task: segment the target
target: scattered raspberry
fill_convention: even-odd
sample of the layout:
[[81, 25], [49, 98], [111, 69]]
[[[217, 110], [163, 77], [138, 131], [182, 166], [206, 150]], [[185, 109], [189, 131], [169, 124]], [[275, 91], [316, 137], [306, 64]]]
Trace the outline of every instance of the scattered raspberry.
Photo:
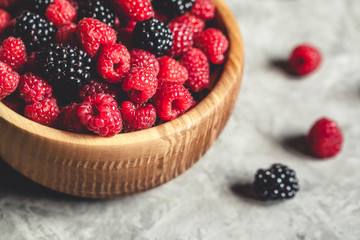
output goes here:
[[202, 50], [206, 54], [212, 64], [220, 64], [224, 63], [225, 59], [225, 55], [224, 55], [227, 50], [229, 46], [229, 43], [226, 37], [220, 30], [213, 28], [209, 28], [197, 35], [196, 35], [195, 39], [195, 43], [194, 45]]
[[174, 119], [178, 117], [184, 113], [191, 108], [194, 103], [195, 102], [190, 93], [183, 85], [178, 85], [166, 84], [168, 85], [163, 85], [161, 89], [157, 93], [156, 100], [155, 104], [158, 115], [161, 119], [169, 121]]
[[116, 41], [116, 34], [115, 30], [110, 27], [106, 24], [98, 20], [91, 18], [85, 18], [78, 23], [78, 29], [77, 31], [79, 40], [83, 46], [86, 52], [92, 57], [94, 57], [100, 48], [101, 44], [106, 45], [113, 45]]
[[67, 131], [78, 133], [84, 133], [88, 132], [87, 128], [81, 123], [80, 118], [78, 115], [78, 110], [81, 104], [73, 104], [62, 108], [60, 114], [58, 118], [58, 125], [60, 129]]
[[160, 82], [164, 82], [178, 84], [184, 84], [185, 82], [188, 78], [188, 72], [186, 68], [179, 63], [179, 62], [172, 58], [167, 56], [163, 56], [165, 57], [158, 58], [160, 69], [158, 76], [158, 78]]
[[208, 20], [214, 18], [215, 16], [215, 4], [210, 0], [196, 0], [196, 1], [191, 11], [191, 14], [195, 15], [195, 16], [200, 18], [204, 20]]
[[185, 24], [188, 28], [192, 28], [193, 30], [194, 35], [203, 31], [205, 27], [205, 22], [201, 19], [193, 15], [189, 14], [187, 14], [173, 19], [172, 22], [176, 22], [178, 23]]
[[130, 28], [121, 28], [117, 30], [118, 35], [118, 39], [120, 43], [127, 47], [127, 49], [132, 49], [133, 47], [133, 30]]
[[116, 44], [114, 45], [107, 45], [103, 47], [99, 56], [97, 64], [99, 74], [104, 78], [104, 80], [110, 83], [119, 83], [126, 75], [130, 69], [130, 58], [131, 60], [130, 54], [125, 46], [121, 44]]
[[341, 150], [343, 141], [343, 135], [341, 130], [334, 121], [326, 118], [322, 118], [315, 123], [312, 127], [308, 134], [307, 138], [309, 146], [314, 155], [320, 158], [328, 158], [333, 157], [338, 154]]
[[2, 104], [3, 102], [6, 106], [19, 114], [24, 115], [25, 102], [20, 98], [18, 92], [16, 91], [14, 92], [2, 100]]
[[78, 115], [82, 124], [86, 126], [89, 130], [101, 136], [110, 137], [114, 136], [119, 133], [122, 129], [122, 120], [120, 111], [118, 109], [118, 105], [116, 101], [110, 96], [105, 94], [97, 94], [99, 95], [89, 97], [85, 99], [83, 103], [79, 106], [78, 111]]
[[137, 23], [138, 22], [130, 18], [124, 18], [122, 22], [123, 27], [126, 28], [131, 29], [131, 33], [135, 27]]
[[20, 97], [25, 100], [26, 103], [29, 104], [33, 103], [38, 102], [46, 98], [50, 98], [52, 95], [53, 88], [43, 79], [31, 73], [26, 73], [20, 77], [19, 88]]
[[0, 35], [5, 31], [11, 20], [11, 18], [10, 14], [6, 11], [2, 9], [0, 9]]
[[115, 100], [119, 100], [119, 92], [116, 87], [105, 82], [100, 82], [93, 80], [91, 80], [89, 84], [85, 85], [79, 92], [79, 97], [81, 100], [85, 100], [87, 97], [100, 94], [101, 93], [109, 95], [115, 99]]
[[130, 131], [134, 131], [151, 128], [155, 123], [157, 117], [156, 112], [156, 110], [153, 105], [144, 103], [142, 104], [134, 104], [130, 101], [124, 101], [121, 105], [121, 112], [123, 120], [127, 130]]
[[77, 39], [76, 34], [77, 28], [77, 24], [71, 22], [63, 25], [59, 27], [57, 33], [55, 37], [56, 42], [60, 43], [64, 43], [68, 44], [77, 45]]
[[112, 1], [114, 5], [119, 11], [135, 21], [143, 21], [148, 19], [152, 17], [154, 17], [154, 13], [153, 8], [151, 4], [151, 0], [112, 0]]
[[156, 77], [158, 74], [160, 69], [159, 67], [159, 63], [156, 58], [154, 54], [151, 53], [144, 50], [138, 49], [133, 49], [131, 52], [131, 66], [134, 67], [147, 67], [151, 68], [155, 71]]
[[37, 102], [32, 104], [25, 107], [25, 116], [30, 119], [34, 121], [43, 125], [50, 126], [55, 126], [58, 117], [60, 113], [60, 111], [54, 98], [47, 98], [40, 102]]
[[20, 77], [19, 74], [14, 71], [13, 71], [11, 67], [5, 63], [0, 61], [0, 100], [1, 100], [15, 91], [18, 85]]
[[2, 45], [0, 48], [0, 61], [6, 63], [16, 71], [21, 70], [27, 60], [26, 48], [23, 42], [20, 38], [9, 37], [3, 41]]
[[66, 0], [54, 0], [48, 7], [46, 10], [46, 16], [49, 21], [53, 22], [55, 26], [60, 26], [64, 24], [69, 23], [76, 19], [77, 13], [76, 9], [71, 5], [71, 3]]
[[169, 54], [174, 57], [179, 57], [184, 53], [186, 52], [192, 47], [194, 43], [193, 38], [193, 29], [188, 27], [187, 25], [181, 23], [173, 22], [168, 25], [170, 28], [174, 36], [172, 48], [170, 49]]
[[158, 80], [155, 75], [154, 69], [147, 67], [136, 67], [131, 69], [129, 73], [125, 79], [123, 83], [123, 89], [127, 92], [129, 97], [133, 102], [138, 103], [142, 103], [147, 101], [155, 95], [158, 85]]
[[200, 92], [201, 91], [209, 85], [210, 73], [210, 67], [206, 56], [201, 50], [196, 48], [191, 48], [188, 52], [184, 54], [181, 60], [182, 65], [188, 70], [189, 77], [187, 81], [186, 82], [186, 86], [190, 87], [192, 91], [196, 92]]
[[319, 51], [314, 47], [309, 45], [301, 45], [297, 47], [296, 47], [291, 54], [289, 61], [289, 64], [291, 68], [294, 73], [300, 76], [306, 75], [312, 72], [318, 68], [321, 62], [321, 55]]

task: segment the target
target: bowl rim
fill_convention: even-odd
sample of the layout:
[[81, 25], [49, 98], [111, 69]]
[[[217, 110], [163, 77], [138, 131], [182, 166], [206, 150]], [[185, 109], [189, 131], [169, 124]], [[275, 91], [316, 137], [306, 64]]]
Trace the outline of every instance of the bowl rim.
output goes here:
[[[216, 103], [221, 102], [221, 97], [225, 89], [231, 88], [238, 81], [242, 81], [241, 77], [244, 69], [244, 62], [243, 43], [239, 27], [236, 19], [226, 4], [221, 0], [213, 0], [216, 6], [217, 17], [223, 22], [223, 28], [226, 32], [229, 40], [229, 47], [226, 60], [221, 73], [215, 85], [205, 98], [198, 103], [195, 107], [183, 115], [173, 120], [151, 128], [139, 131], [127, 133], [122, 133], [110, 138], [87, 134], [83, 134], [68, 132], [39, 124], [17, 113], [9, 108], [0, 101], [0, 118], [2, 118], [8, 123], [23, 131], [41, 138], [53, 141], [69, 144], [99, 146], [114, 146], [124, 144], [131, 144], [149, 141], [171, 135], [175, 132], [183, 131], [190, 128], [195, 122], [200, 121], [201, 117], [212, 109], [216, 107]], [[234, 69], [237, 71], [228, 71]]]

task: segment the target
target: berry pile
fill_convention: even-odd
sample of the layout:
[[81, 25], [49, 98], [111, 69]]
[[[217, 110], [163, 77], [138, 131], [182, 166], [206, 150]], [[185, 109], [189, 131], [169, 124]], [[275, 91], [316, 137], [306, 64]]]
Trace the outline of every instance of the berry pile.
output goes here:
[[191, 109], [209, 92], [211, 72], [224, 62], [229, 43], [225, 35], [210, 20], [215, 17], [215, 5], [209, 0], [82, 0], [29, 0], [29, 8], [21, 11], [15, 19], [11, 19], [11, 15], [17, 15], [12, 11], [10, 15], [6, 9], [0, 9], [0, 36], [3, 41], [0, 47], [0, 98], [8, 106], [32, 120], [44, 125], [72, 132], [93, 134], [110, 137], [122, 132], [130, 132], [149, 128], [161, 123], [175, 119]]

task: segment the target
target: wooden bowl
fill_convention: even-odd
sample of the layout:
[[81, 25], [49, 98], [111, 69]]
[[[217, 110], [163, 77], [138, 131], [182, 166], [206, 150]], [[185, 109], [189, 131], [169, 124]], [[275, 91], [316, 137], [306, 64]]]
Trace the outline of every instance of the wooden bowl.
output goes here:
[[230, 42], [230, 47], [224, 68], [218, 81], [206, 98], [190, 111], [177, 119], [150, 129], [132, 133], [120, 134], [112, 138], [106, 138], [95, 136], [65, 132], [38, 124], [16, 113], [0, 102], [0, 156], [11, 166], [25, 176], [40, 184], [57, 191], [78, 196], [92, 198], [107, 198], [132, 194], [153, 188], [170, 180], [183, 173], [202, 157], [215, 141], [227, 122], [234, 108], [240, 88], [243, 69], [243, 44], [236, 20], [224, 2], [220, 0], [213, 0], [217, 7], [217, 22], [228, 35]]

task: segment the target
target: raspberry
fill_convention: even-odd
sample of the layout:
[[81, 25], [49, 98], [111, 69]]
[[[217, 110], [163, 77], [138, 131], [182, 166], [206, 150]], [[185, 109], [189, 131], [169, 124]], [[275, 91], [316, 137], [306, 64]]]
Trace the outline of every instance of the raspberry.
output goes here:
[[57, 119], [60, 113], [60, 111], [54, 98], [47, 98], [40, 102], [37, 102], [32, 104], [25, 107], [25, 116], [30, 119], [34, 121], [43, 125], [50, 126], [52, 127], [55, 126]]
[[191, 11], [191, 14], [195, 15], [195, 16], [200, 18], [206, 21], [211, 19], [215, 17], [215, 9], [216, 11], [215, 4], [209, 0], [196, 0], [196, 1]]
[[291, 68], [294, 73], [300, 76], [306, 75], [312, 72], [318, 68], [321, 62], [321, 55], [319, 51], [314, 47], [309, 45], [300, 45], [294, 49], [291, 55], [289, 60], [289, 64]]
[[6, 11], [2, 9], [0, 9], [0, 35], [5, 31], [9, 24], [11, 20], [11, 18], [10, 14]]
[[158, 76], [158, 78], [160, 82], [164, 82], [178, 84], [184, 84], [185, 82], [188, 78], [188, 72], [186, 68], [179, 63], [179, 62], [172, 58], [167, 56], [163, 56], [165, 57], [158, 58], [160, 69]]
[[322, 118], [315, 123], [310, 130], [307, 137], [308, 143], [310, 148], [314, 155], [320, 158], [330, 158], [336, 156], [341, 150], [343, 142], [343, 135], [341, 130], [334, 121], [326, 118]]
[[254, 185], [254, 189], [258, 196], [264, 200], [277, 200], [293, 198], [300, 187], [299, 186], [295, 171], [294, 171], [286, 166], [281, 164], [273, 164], [270, 169], [263, 170], [261, 169], [256, 173]]
[[90, 96], [97, 95], [101, 93], [109, 95], [115, 99], [115, 100], [119, 100], [119, 92], [117, 88], [115, 85], [111, 85], [107, 83], [103, 82], [99, 82], [94, 80], [91, 80], [89, 84], [85, 85], [79, 92], [79, 97], [82, 101], [83, 100]]
[[178, 85], [166, 84], [157, 92], [156, 97], [155, 106], [160, 119], [169, 121], [174, 119], [178, 117], [184, 113], [192, 107], [195, 102], [190, 93], [183, 85]]
[[26, 48], [23, 42], [20, 38], [8, 37], [10, 38], [8, 38], [4, 40], [2, 45], [0, 48], [0, 61], [2, 61], [6, 63], [16, 71], [21, 70], [27, 60]]
[[2, 100], [2, 101], [6, 106], [19, 114], [23, 115], [24, 113], [25, 104], [23, 100], [19, 97], [19, 95], [17, 91], [14, 92]]
[[189, 14], [186, 15], [180, 16], [176, 18], [173, 19], [172, 22], [176, 22], [178, 23], [185, 24], [188, 28], [192, 28], [193, 30], [194, 35], [203, 31], [205, 27], [205, 22], [201, 19], [193, 15]]
[[71, 22], [63, 25], [59, 27], [57, 33], [55, 37], [55, 41], [59, 43], [64, 43], [69, 44], [76, 45], [77, 41], [76, 32], [77, 28], [77, 24]]
[[78, 133], [84, 133], [88, 132], [87, 128], [81, 123], [80, 118], [78, 115], [78, 110], [81, 104], [74, 104], [72, 105], [66, 106], [62, 108], [60, 114], [58, 118], [58, 124], [60, 129], [67, 131]]
[[169, 26], [171, 30], [174, 37], [173, 41], [173, 45], [169, 52], [170, 55], [174, 57], [179, 57], [184, 53], [188, 51], [193, 45], [193, 30], [186, 25], [181, 23], [174, 22], [169, 24]]
[[106, 24], [98, 20], [91, 18], [85, 18], [78, 23], [78, 37], [82, 45], [87, 53], [92, 57], [94, 57], [100, 48], [101, 44], [106, 45], [113, 45], [116, 41], [116, 34], [115, 30], [110, 27]]
[[78, 19], [80, 20], [84, 18], [89, 18], [89, 17], [100, 20], [101, 21], [105, 23], [111, 27], [114, 27], [115, 21], [115, 14], [112, 10], [110, 6], [108, 4], [107, 0], [83, 0], [79, 2], [79, 10]]
[[213, 28], [209, 28], [202, 32], [197, 35], [196, 34], [194, 45], [202, 50], [207, 56], [211, 63], [216, 64], [222, 64], [225, 60], [225, 55], [224, 55], [227, 50], [229, 46], [229, 43], [226, 37], [220, 30]]
[[71, 22], [76, 19], [77, 14], [76, 9], [72, 6], [70, 2], [66, 0], [54, 0], [48, 7], [46, 10], [46, 16], [48, 20], [54, 23], [54, 25], [58, 27], [64, 24], [70, 23]]
[[136, 21], [143, 21], [148, 19], [152, 17], [154, 17], [154, 13], [153, 8], [151, 4], [151, 0], [112, 0], [113, 3], [115, 7], [117, 7], [119, 11], [123, 13], [130, 18]]
[[195, 2], [195, 0], [154, 0], [153, 3], [155, 9], [169, 16], [174, 16], [184, 15], [186, 12], [191, 10]]
[[186, 83], [186, 86], [190, 87], [192, 91], [197, 92], [201, 92], [204, 88], [208, 87], [210, 78], [210, 67], [206, 56], [201, 50], [196, 48], [191, 48], [188, 52], [184, 54], [181, 60], [182, 65], [188, 70], [189, 77]]
[[0, 61], [0, 100], [1, 100], [15, 91], [18, 85], [20, 77], [19, 74], [14, 71], [13, 71], [11, 67], [5, 63]]
[[147, 67], [136, 67], [131, 69], [129, 73], [125, 79], [123, 83], [123, 89], [127, 92], [129, 97], [133, 102], [138, 103], [142, 103], [147, 101], [155, 95], [158, 85], [158, 80], [155, 75], [154, 69]]
[[130, 131], [134, 131], [151, 128], [155, 123], [157, 117], [156, 112], [156, 110], [153, 105], [149, 104], [134, 104], [130, 101], [124, 101], [121, 105], [121, 112], [123, 120], [127, 130]]
[[118, 109], [118, 105], [116, 101], [110, 96], [105, 94], [97, 94], [99, 95], [87, 97], [82, 104], [78, 107], [78, 115], [82, 124], [86, 126], [89, 130], [101, 136], [111, 137], [121, 132], [122, 128], [122, 120], [120, 111]]
[[159, 63], [156, 58], [154, 54], [151, 53], [144, 50], [138, 49], [133, 49], [131, 52], [131, 66], [134, 67], [147, 67], [151, 68], [155, 71], [155, 75], [157, 76], [159, 72], [160, 68], [159, 67]]
[[25, 102], [29, 104], [41, 101], [45, 98], [50, 98], [52, 95], [53, 88], [43, 79], [31, 73], [26, 73], [20, 77], [19, 88], [20, 97], [25, 100]]
[[130, 54], [125, 46], [121, 44], [116, 44], [114, 45], [107, 45], [103, 47], [99, 55], [97, 65], [99, 74], [104, 78], [104, 80], [110, 83], [119, 83], [126, 75], [130, 69]]

